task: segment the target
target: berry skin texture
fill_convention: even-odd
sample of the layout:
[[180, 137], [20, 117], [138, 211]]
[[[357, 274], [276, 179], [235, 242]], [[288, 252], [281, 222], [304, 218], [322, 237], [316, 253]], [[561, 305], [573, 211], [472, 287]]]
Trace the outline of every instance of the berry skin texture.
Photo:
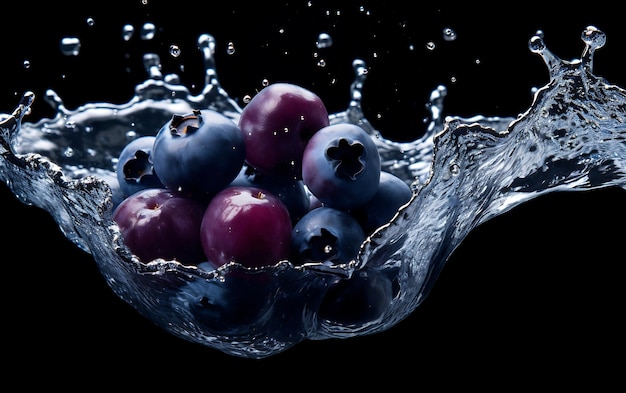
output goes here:
[[320, 129], [309, 141], [304, 151], [302, 169], [303, 181], [310, 191], [323, 205], [346, 211], [364, 204], [373, 197], [376, 192], [380, 180], [381, 164], [379, 153], [374, 141], [367, 132], [357, 125], [349, 123], [338, 123]]
[[117, 164], [116, 173], [120, 189], [124, 197], [129, 196], [140, 190], [148, 188], [164, 188], [164, 186], [154, 171], [152, 161], [153, 155], [152, 151], [155, 138], [154, 136], [143, 136], [131, 141], [124, 147], [119, 156]]
[[262, 188], [277, 196], [288, 208], [293, 225], [305, 214], [310, 210], [310, 199], [309, 194], [302, 181], [286, 177], [274, 176], [268, 176], [259, 172], [249, 165], [245, 164], [239, 174], [230, 185], [247, 186]]
[[284, 203], [276, 196], [261, 188], [242, 186], [231, 186], [224, 189], [215, 195], [210, 201], [202, 218], [200, 233], [202, 245], [206, 258], [217, 266], [231, 262], [235, 262], [247, 267], [256, 267], [273, 265], [282, 260], [288, 259], [289, 255], [292, 225], [288, 210]]
[[389, 172], [385, 171], [381, 171], [379, 185], [377, 190], [373, 197], [365, 204], [349, 212], [360, 222], [366, 233], [370, 234], [379, 227], [390, 222], [402, 206], [409, 202], [413, 195], [411, 188], [406, 182]]
[[134, 255], [144, 262], [148, 262], [158, 258], [169, 260], [175, 259], [182, 263], [193, 265], [205, 260], [200, 239], [200, 231], [201, 219], [205, 209], [205, 204], [165, 188], [154, 188], [141, 190], [123, 200], [113, 211], [113, 219], [117, 224], [124, 238], [124, 242]]
[[275, 83], [267, 86], [257, 93], [243, 109], [238, 124], [244, 136], [246, 145], [246, 161], [262, 173], [269, 175], [287, 176], [298, 180], [302, 178], [301, 170], [302, 154], [309, 139], [320, 129], [329, 125], [329, 117], [327, 109], [319, 96], [303, 87], [288, 83]]
[[243, 165], [245, 158], [245, 143], [240, 129], [232, 120], [219, 112], [206, 109], [181, 116], [176, 114], [157, 133], [153, 149], [153, 159], [154, 169], [162, 182], [166, 187], [189, 195], [200, 196], [211, 196], [227, 185], [237, 176]]
[[295, 264], [312, 263], [330, 263], [335, 265], [348, 262], [356, 257], [366, 236], [357, 220], [345, 211], [323, 206], [311, 210], [294, 225], [292, 232], [292, 249], [291, 256]]

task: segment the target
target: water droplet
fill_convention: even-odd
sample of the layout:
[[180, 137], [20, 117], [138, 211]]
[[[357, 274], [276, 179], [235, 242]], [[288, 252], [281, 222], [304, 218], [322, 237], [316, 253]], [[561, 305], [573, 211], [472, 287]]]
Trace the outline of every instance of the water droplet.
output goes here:
[[332, 37], [327, 33], [320, 33], [318, 36], [316, 43], [316, 46], [318, 49], [327, 48], [331, 47], [333, 43]]
[[591, 47], [595, 49], [601, 48], [605, 45], [606, 41], [606, 34], [593, 26], [588, 26], [582, 34], [582, 38], [585, 43]]
[[246, 95], [243, 97], [243, 101], [245, 104], [249, 103], [252, 98], [250, 95]]
[[538, 34], [534, 36], [529, 40], [529, 47], [530, 51], [534, 53], [539, 54], [544, 51], [546, 46], [545, 45], [543, 38], [541, 35], [542, 34]]
[[31, 65], [30, 61], [28, 60], [24, 60], [23, 63], [23, 65], [25, 69], [29, 69]]
[[95, 21], [92, 17], [88, 17], [86, 21], [89, 27], [90, 26], [94, 26], [95, 22]]
[[122, 37], [124, 40], [125, 41], [129, 41], [132, 37], [134, 33], [134, 26], [131, 25], [131, 24], [127, 24], [123, 26], [122, 31]]
[[68, 147], [64, 149], [63, 154], [64, 156], [69, 158], [73, 156], [75, 152], [74, 151], [71, 147]]
[[326, 63], [324, 59], [320, 59], [317, 63], [317, 66], [321, 68], [324, 68], [326, 65]]
[[452, 29], [448, 27], [449, 28], [444, 28], [443, 33], [443, 39], [446, 41], [452, 41], [456, 40], [457, 36], [455, 31]]
[[233, 42], [231, 40], [227, 45], [227, 54], [229, 55], [233, 55], [235, 52], [235, 47]]
[[149, 22], [147, 22], [142, 26], [141, 33], [141, 39], [144, 40], [149, 40], [153, 39], [155, 35], [156, 27], [153, 23]]
[[81, 43], [80, 39], [76, 37], [64, 37], [61, 41], [60, 48], [62, 53], [67, 56], [76, 56], [80, 53]]
[[426, 49], [430, 51], [432, 51], [436, 48], [436, 44], [432, 41], [430, 41], [426, 43]]
[[261, 83], [263, 87], [267, 87], [269, 84], [269, 80], [265, 78], [266, 79], [263, 79]]
[[177, 45], [173, 44], [171, 46], [170, 44], [169, 51], [170, 55], [175, 58], [179, 57], [181, 54], [181, 50]]
[[451, 163], [449, 167], [450, 173], [455, 176], [459, 174], [460, 172], [460, 168], [458, 164], [456, 163]]

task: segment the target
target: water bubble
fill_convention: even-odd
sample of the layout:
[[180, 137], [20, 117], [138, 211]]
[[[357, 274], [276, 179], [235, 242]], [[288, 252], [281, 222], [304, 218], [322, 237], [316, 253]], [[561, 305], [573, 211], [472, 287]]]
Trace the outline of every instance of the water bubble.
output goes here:
[[333, 43], [332, 37], [327, 33], [320, 33], [316, 41], [316, 47], [319, 49], [331, 47]]
[[173, 44], [171, 46], [170, 44], [169, 51], [170, 55], [175, 58], [179, 57], [181, 54], [181, 49], [177, 45]]
[[444, 28], [443, 33], [443, 39], [446, 41], [452, 41], [456, 40], [457, 36], [455, 31], [453, 29], [449, 28]]
[[124, 40], [125, 41], [129, 41], [132, 37], [134, 33], [134, 26], [131, 25], [131, 24], [127, 24], [123, 26], [122, 31], [122, 37]]
[[153, 39], [155, 35], [156, 27], [153, 23], [149, 22], [147, 22], [142, 26], [141, 33], [141, 39], [144, 40], [149, 40]]
[[67, 56], [77, 56], [80, 52], [81, 46], [81, 42], [79, 38], [75, 37], [64, 37], [61, 41], [60, 48], [62, 53]]

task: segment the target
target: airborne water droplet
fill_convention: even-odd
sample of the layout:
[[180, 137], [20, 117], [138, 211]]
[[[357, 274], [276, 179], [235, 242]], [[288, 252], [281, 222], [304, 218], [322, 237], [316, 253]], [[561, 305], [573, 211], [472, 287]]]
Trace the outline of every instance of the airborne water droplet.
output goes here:
[[432, 51], [436, 48], [436, 44], [432, 41], [430, 41], [426, 43], [426, 49], [430, 51]]
[[62, 53], [67, 56], [75, 56], [79, 55], [81, 47], [81, 42], [79, 38], [75, 37], [64, 37], [61, 41], [60, 48]]
[[175, 58], [179, 57], [181, 54], [181, 50], [177, 45], [173, 44], [171, 46], [170, 44], [169, 51], [170, 55]]
[[231, 40], [227, 45], [227, 54], [229, 55], [233, 55], [235, 52], [235, 47], [233, 42]]
[[318, 36], [316, 43], [316, 47], [319, 49], [331, 47], [333, 43], [332, 37], [327, 33], [320, 33]]
[[130, 25], [131, 24], [127, 24], [123, 26], [122, 33], [122, 37], [124, 40], [125, 41], [129, 41], [132, 37], [134, 33], [134, 26]]
[[155, 34], [156, 27], [153, 23], [147, 22], [142, 26], [141, 33], [141, 39], [144, 40], [150, 40], [154, 38]]
[[453, 41], [457, 39], [456, 33], [453, 29], [449, 28], [444, 28], [443, 33], [443, 37], [445, 41]]

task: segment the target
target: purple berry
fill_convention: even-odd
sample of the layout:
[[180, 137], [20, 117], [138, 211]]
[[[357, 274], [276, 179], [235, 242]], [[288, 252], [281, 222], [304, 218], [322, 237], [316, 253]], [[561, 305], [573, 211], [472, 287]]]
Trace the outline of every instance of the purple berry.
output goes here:
[[308, 192], [302, 181], [287, 177], [266, 175], [259, 172], [252, 167], [246, 164], [242, 169], [238, 176], [231, 182], [230, 186], [248, 186], [262, 188], [277, 196], [288, 208], [293, 225], [305, 214], [310, 210], [310, 197]]
[[290, 177], [296, 179], [301, 179], [301, 170], [302, 154], [309, 139], [320, 129], [330, 124], [327, 110], [320, 97], [305, 88], [289, 83], [275, 83], [266, 87], [256, 94], [243, 109], [238, 123], [245, 138], [247, 162], [261, 172], [266, 174]]
[[200, 239], [200, 231], [201, 221], [205, 208], [204, 204], [196, 200], [164, 188], [145, 189], [133, 194], [122, 201], [113, 212], [113, 218], [119, 227], [124, 238], [124, 242], [131, 252], [144, 262], [149, 262], [159, 257], [168, 260], [175, 259], [184, 264], [196, 264], [205, 260]]
[[203, 216], [201, 226], [201, 241], [206, 258], [215, 265], [219, 266], [231, 262], [235, 262], [248, 267], [253, 267], [273, 265], [282, 260], [288, 259], [289, 255], [292, 225], [288, 210], [284, 203], [276, 196], [261, 188], [241, 186], [234, 186], [223, 189], [211, 199]]

